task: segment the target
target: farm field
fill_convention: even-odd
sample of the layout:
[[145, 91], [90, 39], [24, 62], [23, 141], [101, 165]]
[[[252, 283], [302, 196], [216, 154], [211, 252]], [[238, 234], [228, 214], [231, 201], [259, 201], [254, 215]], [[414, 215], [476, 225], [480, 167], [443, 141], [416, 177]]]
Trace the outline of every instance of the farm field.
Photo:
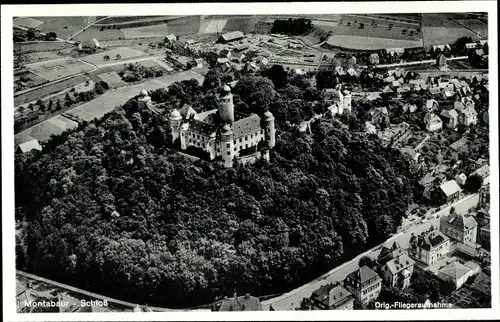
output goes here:
[[222, 32], [242, 31], [246, 34], [252, 32], [255, 26], [255, 24], [260, 20], [257, 18], [258, 19], [249, 17], [245, 18], [236, 17], [234, 18], [228, 19], [222, 30]]
[[63, 78], [82, 73], [87, 72], [94, 70], [94, 67], [80, 60], [71, 58], [63, 58], [59, 59], [29, 64], [25, 67], [49, 81], [54, 81]]
[[410, 29], [407, 29], [407, 33], [403, 34], [402, 29], [393, 27], [391, 30], [379, 24], [378, 26], [372, 26], [366, 22], [363, 29], [359, 29], [359, 24], [355, 25], [347, 26], [344, 22], [344, 24], [336, 26], [329, 26], [323, 25], [317, 26], [317, 28], [326, 31], [331, 31], [333, 35], [344, 35], [366, 37], [383, 38], [409, 41], [413, 40], [417, 40], [421, 38], [421, 34], [416, 32], [416, 29], [414, 29], [414, 34], [410, 36], [409, 33]]
[[462, 37], [467, 36], [471, 37], [474, 41], [479, 39], [476, 33], [461, 27], [449, 28], [451, 27], [428, 27], [424, 26], [423, 31], [424, 43], [427, 48], [436, 45], [450, 44], [454, 43], [457, 39]]
[[60, 56], [57, 51], [48, 51], [46, 52], [39, 52], [26, 54], [24, 55], [26, 63], [30, 63], [48, 60], [52, 60], [56, 59], [61, 58], [61, 54]]
[[59, 38], [68, 39], [72, 35], [78, 31], [84, 28], [87, 24], [87, 17], [66, 17], [36, 17], [44, 22], [44, 23], [37, 28], [44, 33], [55, 32]]
[[109, 64], [109, 61], [105, 61], [103, 57], [107, 54], [110, 58], [110, 60], [115, 60], [117, 55], [121, 55], [121, 60], [125, 60], [146, 55], [146, 53], [126, 47], [119, 47], [110, 50], [87, 56], [80, 58], [83, 60], [97, 66], [102, 65]]
[[169, 16], [136, 16], [130, 17], [132, 16], [120, 17], [117, 16], [113, 17], [109, 17], [99, 22], [97, 25], [113, 25], [111, 24], [120, 25], [125, 25], [129, 24], [132, 25], [135, 23], [141, 23], [159, 21], [165, 21], [177, 19], [184, 16], [167, 15]]
[[55, 93], [59, 92], [83, 82], [84, 82], [89, 78], [84, 75], [79, 75], [72, 78], [54, 84], [50, 84], [41, 88], [30, 91], [20, 95], [14, 97], [14, 103], [15, 107], [23, 104], [28, 103], [49, 95]]
[[156, 67], [160, 67], [160, 65], [159, 65], [153, 60], [145, 60], [140, 62], [139, 63], [139, 64], [146, 68]]
[[26, 28], [36, 28], [43, 24], [44, 22], [40, 20], [34, 18], [28, 17], [18, 17], [13, 20], [13, 26], [16, 26]]
[[60, 42], [49, 41], [45, 42], [40, 42], [18, 43], [14, 43], [14, 54], [21, 54], [37, 52], [57, 51], [65, 49], [73, 48], [74, 45], [64, 42]]
[[100, 28], [93, 24], [92, 26], [75, 36], [73, 40], [82, 42], [85, 41], [90, 41], [95, 38], [100, 42], [107, 40], [117, 40], [124, 39], [124, 36], [120, 29], [103, 29], [101, 32]]
[[15, 135], [15, 140], [18, 142], [26, 141], [32, 138], [36, 138], [39, 142], [43, 142], [48, 140], [52, 134], [57, 135], [62, 133], [67, 130], [77, 127], [78, 123], [60, 115], [58, 115], [46, 121], [40, 123], [30, 128]]
[[326, 43], [331, 46], [351, 49], [362, 50], [377, 50], [387, 48], [408, 48], [417, 47], [421, 46], [421, 41], [417, 40], [412, 41], [410, 40], [390, 39], [386, 38], [364, 37], [360, 36], [340, 35], [334, 35], [329, 37]]
[[112, 71], [113, 72], [109, 72], [97, 75], [98, 78], [108, 84], [110, 88], [114, 88], [119, 87], [125, 85], [125, 83], [121, 78], [116, 72]]
[[199, 33], [200, 27], [200, 20], [201, 20], [200, 16], [188, 16], [180, 18], [171, 20], [167, 22], [168, 33], [172, 33], [176, 35], [176, 36], [183, 35], [195, 34]]
[[122, 33], [126, 39], [143, 38], [147, 38], [164, 37], [168, 34], [167, 25], [165, 23], [149, 26], [133, 28], [125, 28], [121, 29]]
[[200, 28], [199, 32], [202, 33], [221, 33], [223, 30], [228, 21], [227, 19], [225, 20], [202, 20], [200, 23]]
[[200, 82], [204, 79], [199, 75], [191, 71], [187, 71], [176, 74], [163, 76], [140, 84], [138, 84], [119, 88], [105, 92], [104, 94], [91, 101], [77, 107], [67, 112], [70, 115], [89, 122], [95, 118], [99, 118], [112, 111], [117, 106], [123, 105], [125, 103], [130, 99], [138, 94], [142, 89], [151, 90], [162, 87], [166, 87], [177, 81], [188, 80], [193, 78], [198, 79]]
[[[19, 76], [24, 79], [23, 80], [22, 82], [21, 79], [17, 80], [15, 78], [15, 85], [19, 84], [22, 88], [18, 90], [22, 90], [28, 88], [34, 87], [47, 83], [47, 80], [29, 71], [27, 71], [15, 76]], [[21, 83], [21, 82], [25, 84], [24, 87]]]
[[485, 38], [487, 38], [488, 34], [488, 26], [481, 21], [477, 19], [457, 19], [453, 21], [457, 23], [460, 25], [464, 26], [464, 28], [472, 31], [476, 33]]

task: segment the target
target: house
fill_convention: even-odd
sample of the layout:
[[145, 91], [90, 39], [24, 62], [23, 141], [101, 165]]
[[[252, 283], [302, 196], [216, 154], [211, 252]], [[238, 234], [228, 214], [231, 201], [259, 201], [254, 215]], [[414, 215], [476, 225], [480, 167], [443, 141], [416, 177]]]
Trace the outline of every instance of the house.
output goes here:
[[42, 147], [36, 139], [32, 139], [32, 140], [19, 144], [17, 148], [17, 152], [20, 153], [26, 153], [31, 151], [34, 150], [42, 151]]
[[257, 72], [260, 68], [253, 62], [247, 62], [244, 67], [245, 70], [248, 71], [253, 72]]
[[407, 103], [403, 105], [403, 110], [404, 112], [413, 113], [417, 111], [417, 109], [418, 109], [416, 104], [413, 104]]
[[404, 53], [404, 48], [388, 48], [384, 50], [387, 55], [394, 56], [396, 54], [398, 54], [399, 55]]
[[481, 187], [479, 193], [479, 202], [478, 206], [481, 207], [483, 207], [489, 204], [490, 202], [490, 189], [489, 182], [488, 182]]
[[432, 229], [426, 232], [423, 232], [419, 235], [412, 235], [410, 239], [409, 255], [413, 258], [427, 265], [432, 265], [439, 261], [443, 259], [448, 255], [450, 243], [449, 238], [439, 231], [435, 229]]
[[471, 107], [463, 109], [459, 115], [458, 121], [465, 126], [474, 125], [477, 123], [477, 117], [478, 115], [475, 109]]
[[376, 262], [378, 266], [381, 266], [400, 255], [404, 253], [400, 246], [397, 242], [393, 242], [393, 244], [389, 247], [385, 245], [382, 247], [380, 252], [378, 255]]
[[[464, 104], [461, 100], [458, 100], [453, 103], [453, 109], [458, 112], [460, 113], [465, 109], [465, 105]], [[458, 118], [458, 113], [457, 116]]]
[[443, 110], [440, 115], [441, 117], [444, 121], [445, 126], [448, 128], [456, 128], [456, 127], [458, 124], [458, 114], [456, 110], [452, 109], [450, 110]]
[[354, 68], [350, 68], [347, 70], [347, 74], [353, 77], [356, 77], [357, 76], [357, 72], [356, 71]]
[[434, 99], [427, 99], [424, 105], [424, 109], [427, 111], [431, 112], [439, 106], [438, 102]]
[[451, 51], [451, 46], [448, 44], [444, 45], [436, 45], [432, 46], [432, 48], [434, 52], [440, 52]]
[[[480, 228], [479, 233], [481, 242], [482, 241], [490, 241], [491, 239], [490, 223]], [[483, 244], [482, 242], [481, 244]]]
[[218, 40], [218, 43], [228, 43], [246, 38], [245, 37], [242, 31], [234, 31], [232, 32], [231, 32], [221, 35]]
[[384, 123], [389, 124], [390, 122], [389, 116], [388, 112], [387, 107], [375, 107], [377, 108], [372, 108], [368, 113], [371, 115], [373, 124], [379, 124], [379, 125]]
[[418, 163], [420, 159], [421, 153], [415, 151], [413, 148], [409, 147], [404, 147], [400, 148], [401, 153], [402, 153], [409, 156], [413, 162]]
[[474, 100], [469, 96], [463, 96], [460, 101], [462, 102], [464, 107], [467, 108], [474, 108], [475, 106]]
[[460, 214], [448, 214], [450, 215], [440, 217], [440, 229], [445, 235], [451, 239], [460, 243], [474, 247], [476, 244], [478, 224], [477, 223], [473, 216], [468, 216]]
[[380, 59], [378, 54], [377, 53], [373, 53], [371, 54], [370, 55], [369, 60], [370, 64], [375, 65], [379, 64]]
[[342, 66], [336, 66], [335, 68], [335, 72], [340, 76], [345, 75], [346, 73], [346, 72]]
[[217, 65], [220, 66], [223, 71], [227, 71], [227, 70], [231, 69], [231, 65], [229, 59], [227, 58], [218, 58], [217, 61]]
[[478, 44], [474, 42], [472, 43], [466, 43], [465, 46], [464, 50], [467, 52], [471, 50], [476, 49], [478, 45]]
[[351, 293], [345, 288], [341, 285], [334, 285], [330, 284], [323, 286], [319, 289], [313, 292], [310, 298], [311, 302], [311, 305], [315, 308], [322, 310], [352, 310], [353, 308], [354, 299]]
[[367, 266], [366, 265], [361, 267], [347, 276], [344, 282], [344, 286], [365, 305], [372, 301], [377, 299], [380, 293], [382, 284], [381, 282], [382, 280], [377, 273]]
[[443, 95], [443, 99], [446, 100], [450, 100], [454, 98], [455, 97], [455, 93], [454, 91], [449, 89], [445, 89], [442, 94]]
[[231, 51], [229, 49], [225, 48], [226, 49], [222, 49], [219, 54], [219, 57], [224, 58], [231, 58]]
[[177, 38], [174, 34], [170, 34], [165, 37], [165, 41], [170, 44], [175, 43], [177, 40]]
[[241, 63], [244, 59], [247, 56], [243, 53], [238, 53], [234, 55], [232, 55], [232, 61]]
[[447, 65], [447, 59], [445, 55], [441, 53], [441, 54], [438, 55], [436, 59], [436, 64], [439, 68], [443, 67]]
[[458, 185], [463, 187], [465, 185], [467, 178], [467, 176], [463, 173], [458, 174], [455, 178], [455, 182], [456, 181]]
[[415, 262], [405, 253], [403, 253], [388, 261], [381, 267], [382, 277], [387, 284], [392, 287], [398, 287], [399, 289], [403, 289], [407, 288], [410, 284], [410, 279], [412, 275]]
[[438, 116], [433, 113], [427, 113], [424, 118], [424, 123], [427, 131], [432, 132], [437, 131], [442, 129], [442, 122], [440, 118]]
[[393, 76], [389, 76], [385, 78], [384, 77], [384, 82], [389, 83], [393, 84], [392, 83], [397, 80], [396, 79], [394, 76]]
[[343, 105], [339, 102], [335, 102], [335, 103], [331, 105], [327, 108], [329, 112], [330, 112], [332, 117], [336, 115], [342, 115], [344, 110], [343, 107]]
[[473, 172], [471, 175], [476, 175], [480, 176], [483, 180], [483, 185], [487, 185], [489, 183], [490, 173], [490, 169], [489, 165], [486, 164], [481, 167]]
[[237, 296], [235, 295], [231, 298], [225, 298], [224, 300], [216, 302], [212, 307], [212, 311], [226, 312], [231, 311], [262, 311], [262, 306], [259, 299], [248, 294], [242, 296]]
[[377, 131], [375, 126], [370, 122], [366, 121], [365, 124], [365, 132], [368, 134], [376, 134]]
[[440, 204], [444, 204], [451, 203], [457, 200], [458, 200], [461, 190], [462, 190], [458, 185], [455, 180], [450, 180], [440, 185], [434, 192], [434, 200]]
[[389, 86], [387, 86], [382, 89], [382, 93], [386, 94], [390, 94], [395, 92], [390, 88], [392, 87]]
[[460, 263], [461, 262], [455, 261], [438, 270], [438, 277], [443, 280], [452, 283], [458, 289], [466, 282], [469, 277], [475, 275], [475, 269]]
[[255, 63], [259, 66], [259, 68], [263, 69], [264, 68], [269, 64], [269, 60], [266, 57], [260, 56], [255, 59]]

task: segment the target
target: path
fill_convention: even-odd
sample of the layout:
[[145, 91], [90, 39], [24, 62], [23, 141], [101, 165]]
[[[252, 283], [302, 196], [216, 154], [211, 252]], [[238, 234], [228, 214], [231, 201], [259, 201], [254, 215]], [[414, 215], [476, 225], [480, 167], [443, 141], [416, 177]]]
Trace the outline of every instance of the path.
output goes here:
[[335, 268], [318, 278], [304, 285], [281, 296], [261, 302], [264, 309], [269, 311], [271, 304], [275, 310], [293, 310], [299, 307], [301, 302], [304, 297], [310, 297], [312, 293], [323, 285], [343, 280], [349, 274], [359, 268], [358, 263], [360, 258], [364, 256], [369, 256], [372, 258], [376, 258], [382, 246], [389, 244], [395, 241], [403, 248], [408, 248], [410, 239], [412, 233], [418, 234], [429, 229], [432, 224], [435, 228], [439, 227], [439, 217], [448, 214], [451, 206], [454, 206], [457, 213], [467, 213], [468, 209], [476, 206], [479, 199], [478, 194], [474, 194], [465, 197], [453, 204], [431, 215], [436, 218], [432, 218], [426, 222], [412, 227], [405, 232], [393, 236], [383, 243], [357, 256], [353, 259]]
[[[423, 64], [432, 64], [436, 62], [436, 59], [431, 59], [429, 60], [415, 61], [399, 63], [387, 64], [382, 64], [374, 66], [377, 68], [385, 68], [401, 66], [407, 66]], [[453, 60], [451, 61], [458, 60], [464, 60], [468, 59], [468, 56], [459, 56], [455, 57], [451, 57], [446, 59], [449, 60]]]
[[86, 26], [80, 30], [76, 32], [67, 39], [69, 41], [79, 34], [93, 25], [96, 24], [101, 21], [109, 17], [107, 16], [103, 18], [102, 18], [91, 23]]

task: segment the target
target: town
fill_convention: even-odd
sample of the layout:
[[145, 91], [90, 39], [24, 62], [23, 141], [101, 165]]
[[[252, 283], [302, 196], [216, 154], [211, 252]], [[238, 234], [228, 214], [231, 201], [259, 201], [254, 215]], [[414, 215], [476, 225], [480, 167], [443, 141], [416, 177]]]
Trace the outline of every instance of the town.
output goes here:
[[[378, 303], [448, 303], [454, 308], [491, 308], [488, 36], [486, 14], [365, 14], [288, 17], [272, 16], [19, 17], [14, 19], [14, 108], [16, 159], [16, 193], [16, 209], [17, 295], [18, 312], [85, 312], [198, 310], [215, 311], [347, 310], [378, 309]], [[81, 264], [87, 254], [72, 241], [86, 229], [57, 217], [61, 211], [83, 216], [80, 209], [64, 203], [86, 197], [94, 217], [87, 225], [100, 221], [110, 223], [94, 229], [107, 238], [94, 260]], [[85, 267], [104, 271], [114, 293], [105, 294], [99, 289], [86, 289], [91, 280], [73, 286], [74, 274]], [[179, 298], [139, 301], [148, 298], [147, 282], [186, 291]], [[61, 280], [43, 264], [55, 256], [61, 256]], [[72, 305], [39, 308], [24, 305], [30, 301], [64, 301]], [[64, 247], [53, 243], [35, 251], [29, 249], [41, 238], [64, 239]], [[82, 307], [81, 302], [104, 299], [109, 306]], [[122, 255], [134, 251], [125, 270], [118, 264]], [[133, 294], [118, 299], [121, 280]], [[368, 181], [390, 182], [395, 188], [379, 184], [371, 194]], [[330, 216], [325, 225], [315, 232], [306, 229]], [[156, 225], [166, 227], [174, 238], [163, 237]], [[183, 265], [200, 266], [190, 275], [183, 272]], [[196, 212], [203, 224], [189, 218], [190, 210]], [[251, 263], [256, 282], [244, 269]], [[158, 265], [142, 271], [145, 261]], [[437, 25], [454, 31], [440, 34]], [[369, 160], [369, 151], [384, 151]], [[219, 273], [229, 264], [234, 273]], [[214, 210], [225, 220], [210, 217]], [[35, 207], [29, 193], [37, 194]], [[123, 276], [105, 271], [117, 269]], [[94, 242], [80, 238], [88, 247]], [[44, 254], [42, 248], [60, 255]], [[369, 200], [381, 201], [373, 208]], [[61, 233], [47, 233], [56, 227]], [[325, 179], [331, 170], [333, 179]]]

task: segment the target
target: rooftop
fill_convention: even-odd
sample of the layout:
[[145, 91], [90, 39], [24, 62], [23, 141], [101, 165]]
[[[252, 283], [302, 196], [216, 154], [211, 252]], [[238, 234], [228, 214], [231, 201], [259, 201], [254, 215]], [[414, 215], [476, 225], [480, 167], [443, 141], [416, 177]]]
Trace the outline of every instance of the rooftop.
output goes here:
[[367, 266], [366, 265], [359, 268], [359, 269], [355, 271], [350, 274], [349, 275], [350, 278], [360, 283], [361, 284], [365, 283], [374, 278], [379, 277], [377, 273]]
[[219, 311], [259, 311], [262, 309], [261, 304], [259, 299], [248, 294], [237, 297], [236, 296], [231, 298], [225, 299], [223, 301], [216, 304], [216, 309]]
[[457, 280], [462, 277], [466, 274], [472, 269], [462, 264], [457, 261], [455, 261], [440, 269], [439, 272], [454, 278], [456, 280]]
[[445, 194], [446, 196], [450, 196], [457, 192], [460, 192], [461, 190], [461, 189], [458, 185], [455, 180], [449, 180], [441, 185], [440, 188]]

